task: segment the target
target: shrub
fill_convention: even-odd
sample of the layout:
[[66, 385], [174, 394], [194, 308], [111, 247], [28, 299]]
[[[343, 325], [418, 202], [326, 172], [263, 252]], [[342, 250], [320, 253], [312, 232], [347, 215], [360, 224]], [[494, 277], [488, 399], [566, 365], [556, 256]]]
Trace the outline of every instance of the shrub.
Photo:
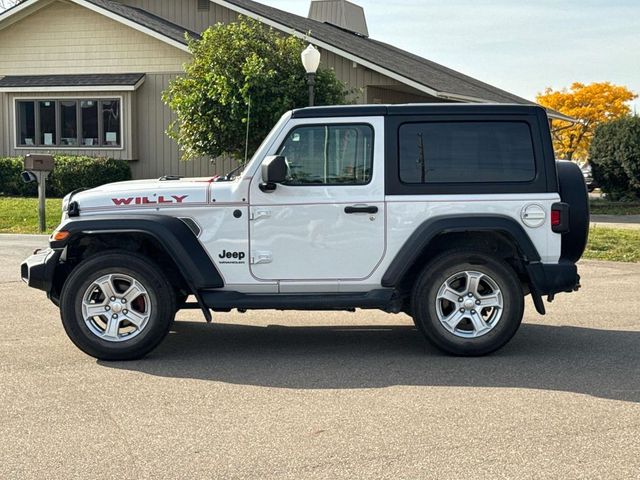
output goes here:
[[124, 161], [104, 158], [59, 156], [56, 159], [54, 170], [50, 176], [49, 184], [53, 195], [63, 196], [70, 192], [79, 188], [93, 188], [104, 184], [131, 179], [131, 174], [128, 162]]
[[20, 175], [23, 170], [23, 159], [20, 157], [7, 157], [3, 158], [0, 158], [0, 195], [32, 196], [37, 194], [37, 187], [35, 183], [25, 184], [21, 179]]
[[[62, 156], [55, 156], [55, 166], [53, 171], [47, 179], [47, 196], [61, 197], [78, 188], [92, 188], [107, 183], [132, 179], [128, 162], [119, 160], [81, 156]], [[23, 170], [23, 157], [0, 158], [0, 194], [7, 195], [32, 196], [37, 194], [37, 187], [34, 183], [25, 185], [20, 178], [20, 174]]]
[[594, 179], [606, 194], [613, 200], [640, 200], [640, 117], [626, 117], [598, 126], [590, 150], [590, 162], [592, 166]]
[[[250, 157], [283, 113], [291, 109], [308, 106], [308, 89], [305, 72], [299, 56], [307, 44], [294, 36], [286, 36], [253, 19], [240, 17], [237, 22], [212, 26], [203, 32], [200, 38], [188, 41], [192, 59], [185, 67], [185, 74], [173, 80], [163, 94], [163, 100], [177, 115], [167, 132], [182, 148], [182, 157], [186, 160], [202, 156], [218, 157], [227, 154], [239, 159], [244, 157], [248, 120], [250, 129], [248, 152]], [[336, 76], [333, 70], [320, 67], [316, 77], [316, 105], [345, 104], [352, 93]]]

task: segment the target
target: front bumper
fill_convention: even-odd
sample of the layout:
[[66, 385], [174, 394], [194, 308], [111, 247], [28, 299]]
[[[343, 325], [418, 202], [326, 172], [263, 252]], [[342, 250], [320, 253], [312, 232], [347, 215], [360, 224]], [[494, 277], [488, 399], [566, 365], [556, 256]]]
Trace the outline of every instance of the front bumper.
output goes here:
[[21, 265], [21, 276], [23, 281], [30, 287], [45, 291], [50, 297], [55, 273], [60, 257], [62, 253], [62, 249], [53, 249], [47, 248], [42, 250], [37, 251], [25, 260]]
[[551, 264], [535, 263], [527, 265], [527, 268], [533, 289], [540, 295], [554, 295], [561, 292], [572, 292], [580, 289], [580, 277], [577, 272], [577, 267], [574, 263], [566, 262], [561, 262], [557, 264]]

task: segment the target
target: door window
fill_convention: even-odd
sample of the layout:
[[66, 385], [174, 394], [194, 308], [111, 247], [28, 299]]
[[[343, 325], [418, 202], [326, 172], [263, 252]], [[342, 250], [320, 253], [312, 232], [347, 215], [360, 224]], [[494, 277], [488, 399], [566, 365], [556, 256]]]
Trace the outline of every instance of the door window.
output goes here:
[[284, 184], [291, 185], [364, 185], [369, 183], [371, 179], [373, 163], [373, 130], [370, 125], [354, 124], [342, 125], [316, 125], [295, 127], [289, 134], [277, 154], [286, 157], [289, 167], [289, 177]]

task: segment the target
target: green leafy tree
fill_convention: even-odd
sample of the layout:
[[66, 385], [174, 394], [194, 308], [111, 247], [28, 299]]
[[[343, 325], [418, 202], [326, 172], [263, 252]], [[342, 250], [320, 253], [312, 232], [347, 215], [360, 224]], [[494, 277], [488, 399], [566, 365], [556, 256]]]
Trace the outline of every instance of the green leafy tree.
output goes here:
[[[299, 56], [306, 45], [296, 37], [283, 35], [252, 19], [241, 17], [238, 22], [225, 25], [218, 24], [205, 30], [200, 39], [189, 40], [189, 47], [194, 59], [185, 66], [185, 74], [172, 81], [162, 98], [176, 114], [176, 119], [171, 124], [167, 133], [181, 145], [183, 159], [188, 160], [196, 157], [230, 155], [238, 159], [244, 157], [247, 117], [250, 125], [248, 148], [251, 155], [281, 115], [287, 110], [308, 106], [308, 90], [305, 72]], [[316, 78], [316, 103], [322, 105], [345, 104], [352, 93], [337, 79], [333, 70], [320, 68]]]
[[594, 178], [608, 196], [613, 200], [640, 200], [640, 117], [633, 117], [629, 116], [600, 125], [596, 128], [590, 151], [590, 162], [592, 166]]

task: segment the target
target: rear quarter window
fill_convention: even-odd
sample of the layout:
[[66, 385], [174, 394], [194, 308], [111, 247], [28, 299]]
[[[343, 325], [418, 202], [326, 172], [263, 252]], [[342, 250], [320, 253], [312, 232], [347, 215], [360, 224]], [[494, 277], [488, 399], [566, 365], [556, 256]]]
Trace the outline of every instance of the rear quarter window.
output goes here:
[[536, 175], [534, 148], [529, 126], [526, 122], [508, 121], [475, 122], [471, 121], [404, 123], [399, 128], [399, 171], [400, 181], [405, 184], [476, 183], [531, 182]]

